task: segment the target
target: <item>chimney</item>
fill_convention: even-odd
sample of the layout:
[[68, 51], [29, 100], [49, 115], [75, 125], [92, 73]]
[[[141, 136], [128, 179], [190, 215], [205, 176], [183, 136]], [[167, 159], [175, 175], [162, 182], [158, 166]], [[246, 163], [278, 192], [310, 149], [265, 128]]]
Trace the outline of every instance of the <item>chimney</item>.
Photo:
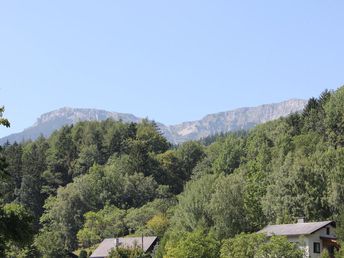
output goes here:
[[298, 217], [297, 223], [305, 223], [305, 218], [304, 217], [300, 217], [299, 219]]
[[141, 239], [142, 247], [142, 251], [144, 251], [144, 238], [142, 233]]

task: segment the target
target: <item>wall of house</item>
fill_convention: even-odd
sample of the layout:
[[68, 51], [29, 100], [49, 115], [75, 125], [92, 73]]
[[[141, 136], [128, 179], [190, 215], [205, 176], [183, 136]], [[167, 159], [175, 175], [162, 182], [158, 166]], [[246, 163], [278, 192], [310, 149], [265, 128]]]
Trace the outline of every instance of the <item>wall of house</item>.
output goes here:
[[296, 236], [288, 236], [288, 241], [295, 243], [299, 246], [300, 249], [304, 250], [305, 256], [305, 258], [311, 257], [309, 255], [310, 252], [309, 247], [309, 241], [307, 237], [303, 236], [298, 236], [298, 235]]
[[[308, 244], [310, 252], [310, 256], [308, 257], [315, 258], [320, 258], [321, 256], [321, 254], [314, 253], [313, 247], [313, 243], [316, 242], [320, 242], [320, 249], [322, 252], [323, 248], [323, 244], [321, 239], [320, 236], [328, 236], [326, 230], [326, 227], [324, 228], [319, 230], [308, 236]], [[330, 234], [329, 236], [335, 236], [335, 229], [333, 226], [329, 225], [328, 227], [330, 228]]]
[[[317, 231], [310, 235], [302, 236], [288, 236], [288, 240], [291, 242], [297, 243], [298, 244], [300, 248], [304, 249], [305, 253], [305, 258], [320, 258], [322, 253], [314, 253], [313, 247], [313, 243], [315, 242], [319, 242], [320, 244], [320, 252], [323, 250], [323, 245], [322, 241], [321, 236], [328, 236], [326, 230], [326, 227]], [[334, 227], [329, 225], [330, 230], [330, 234], [329, 236], [334, 236], [335, 238], [335, 229]]]

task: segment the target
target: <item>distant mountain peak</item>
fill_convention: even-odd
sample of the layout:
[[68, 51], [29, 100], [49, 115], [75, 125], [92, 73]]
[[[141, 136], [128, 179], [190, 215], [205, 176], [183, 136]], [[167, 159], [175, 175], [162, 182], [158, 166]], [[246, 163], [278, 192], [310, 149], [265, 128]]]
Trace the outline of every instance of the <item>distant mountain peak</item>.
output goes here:
[[[184, 122], [180, 124], [167, 126], [160, 123], [157, 123], [161, 131], [170, 142], [175, 143], [180, 143], [189, 140], [195, 140], [219, 133], [224, 133], [226, 132], [252, 128], [256, 125], [262, 123], [282, 117], [294, 112], [301, 112], [308, 101], [300, 99], [291, 99], [282, 102], [262, 105], [254, 107], [244, 107], [232, 110], [207, 115], [199, 120]], [[19, 133], [9, 135], [0, 139], [0, 145], [8, 141], [12, 143], [16, 141], [19, 142], [36, 139], [41, 135], [46, 137], [50, 136], [52, 132], [66, 125], [74, 124], [81, 121], [100, 121], [108, 119], [121, 120], [124, 122], [132, 122], [139, 123], [142, 119], [131, 114], [112, 112], [99, 109], [63, 107], [58, 109], [42, 114], [32, 126]]]

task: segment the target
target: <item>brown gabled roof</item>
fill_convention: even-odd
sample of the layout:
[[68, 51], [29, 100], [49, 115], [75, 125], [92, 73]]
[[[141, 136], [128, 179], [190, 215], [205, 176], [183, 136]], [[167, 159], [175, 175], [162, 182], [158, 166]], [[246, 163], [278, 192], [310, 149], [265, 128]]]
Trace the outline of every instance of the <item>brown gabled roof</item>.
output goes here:
[[335, 222], [333, 221], [325, 221], [321, 222], [313, 222], [305, 223], [287, 224], [273, 225], [269, 225], [264, 228], [257, 233], [265, 233], [269, 236], [274, 235], [306, 235], [311, 234], [320, 229], [330, 224], [335, 227]]
[[[116, 240], [117, 242], [117, 247], [130, 248], [138, 247], [139, 248], [143, 248], [143, 250], [145, 252], [150, 249], [155, 243], [158, 237], [154, 236], [149, 236], [151, 237], [128, 237], [114, 238], [110, 238], [104, 239], [90, 257], [91, 258], [98, 258], [107, 257], [111, 250], [111, 249], [116, 248]], [[142, 246], [142, 239], [143, 241], [143, 247]]]

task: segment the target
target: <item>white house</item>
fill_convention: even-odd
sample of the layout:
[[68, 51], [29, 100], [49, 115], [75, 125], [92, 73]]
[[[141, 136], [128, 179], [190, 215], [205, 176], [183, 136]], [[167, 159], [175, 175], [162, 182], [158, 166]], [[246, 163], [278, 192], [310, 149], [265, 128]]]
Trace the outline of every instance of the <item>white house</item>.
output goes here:
[[305, 257], [316, 258], [320, 258], [323, 249], [327, 248], [331, 255], [334, 251], [334, 250], [340, 248], [336, 241], [335, 226], [336, 228], [335, 222], [331, 221], [313, 222], [305, 223], [303, 219], [299, 219], [296, 224], [291, 224], [269, 225], [262, 229], [257, 233], [264, 233], [269, 236], [278, 235], [286, 236], [290, 242], [294, 242], [298, 244], [301, 248], [305, 250]]

